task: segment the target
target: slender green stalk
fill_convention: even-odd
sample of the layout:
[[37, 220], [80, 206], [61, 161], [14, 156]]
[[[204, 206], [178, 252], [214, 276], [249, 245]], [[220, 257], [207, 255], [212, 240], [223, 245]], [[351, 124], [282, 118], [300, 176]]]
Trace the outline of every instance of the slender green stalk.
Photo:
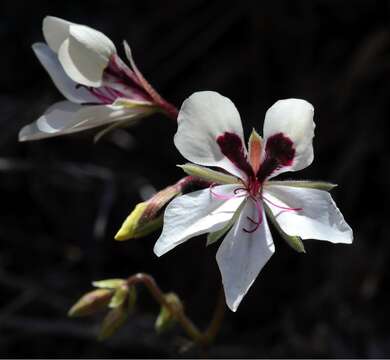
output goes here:
[[203, 349], [212, 343], [220, 329], [224, 317], [225, 309], [225, 303], [223, 289], [220, 290], [216, 306], [212, 318], [208, 327], [203, 333], [198, 328], [185, 313], [183, 309], [176, 307], [167, 301], [164, 294], [157, 284], [155, 280], [151, 275], [144, 273], [139, 273], [127, 278], [127, 285], [135, 285], [139, 283], [143, 284], [149, 291], [156, 301], [162, 306], [166, 307], [171, 313], [189, 337]]

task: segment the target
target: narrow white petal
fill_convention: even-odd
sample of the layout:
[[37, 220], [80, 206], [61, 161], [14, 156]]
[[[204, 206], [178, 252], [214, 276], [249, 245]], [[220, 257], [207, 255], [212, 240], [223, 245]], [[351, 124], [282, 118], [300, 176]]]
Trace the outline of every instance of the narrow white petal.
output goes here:
[[68, 77], [59, 61], [56, 53], [43, 43], [35, 43], [32, 47], [34, 52], [43, 66], [49, 74], [52, 80], [60, 92], [69, 100], [76, 103], [81, 103], [96, 102], [97, 100], [86, 88], [77, 86], [77, 83]]
[[19, 133], [19, 141], [39, 140], [45, 138], [73, 133], [125, 120], [134, 119], [138, 118], [144, 114], [138, 109], [127, 109], [120, 107], [116, 107], [109, 105], [83, 106], [66, 101], [62, 101], [54, 104], [36, 121], [23, 127]]
[[[221, 200], [217, 199], [211, 194], [210, 189], [205, 189], [197, 191], [175, 198], [168, 206], [165, 211], [164, 218], [164, 225], [162, 233], [154, 247], [154, 251], [157, 256], [161, 256], [175, 247], [192, 237], [221, 229], [231, 218], [242, 202], [244, 198], [232, 198], [228, 200]], [[233, 191], [237, 188], [237, 185], [221, 185], [213, 188], [214, 194], [227, 195], [233, 195]]]
[[103, 73], [109, 62], [111, 57], [116, 51], [115, 47], [111, 40], [102, 33], [86, 26], [80, 25], [71, 25], [69, 29], [69, 37], [63, 41], [58, 51], [59, 60], [70, 78], [79, 83], [88, 86], [99, 87], [102, 83]]
[[[278, 100], [267, 112], [265, 116], [264, 129], [265, 150], [267, 151], [268, 140], [274, 135], [281, 134], [292, 141], [294, 149], [294, 157], [292, 163], [277, 170], [272, 173], [273, 176], [286, 171], [296, 171], [305, 168], [311, 164], [314, 156], [312, 142], [314, 135], [315, 124], [313, 120], [314, 110], [313, 106], [307, 101], [299, 99]], [[283, 152], [283, 146], [279, 151]], [[279, 152], [277, 148], [273, 151]]]
[[247, 217], [257, 219], [257, 210], [252, 201], [248, 200], [237, 222], [229, 232], [223, 241], [218, 250], [216, 257], [222, 277], [226, 300], [227, 305], [232, 311], [236, 311], [240, 303], [258, 275], [261, 270], [275, 251], [275, 249], [267, 222], [263, 210], [263, 222], [255, 232], [249, 233], [242, 230], [253, 227]]
[[61, 45], [69, 35], [69, 28], [73, 23], [57, 17], [50, 16], [46, 16], [43, 21], [43, 25], [42, 28], [44, 37], [47, 43], [52, 50], [57, 53]]
[[[266, 185], [264, 188], [264, 198], [275, 217], [277, 222], [285, 233], [292, 236], [298, 236], [304, 239], [312, 239], [323, 240], [335, 243], [341, 243], [350, 244], [353, 240], [353, 235], [352, 230], [337, 207], [330, 194], [326, 191], [316, 189], [302, 188], [278, 185]], [[281, 208], [299, 208], [303, 210], [287, 210]], [[268, 199], [273, 203], [267, 202]]]
[[240, 171], [223, 155], [217, 142], [217, 137], [227, 132], [235, 134], [243, 140], [243, 131], [240, 116], [234, 104], [227, 98], [215, 92], [209, 91], [193, 93], [189, 98], [185, 100], [180, 110], [178, 117], [178, 129], [174, 138], [174, 142], [178, 150], [186, 159], [199, 165], [220, 167], [235, 175], [240, 176]]
[[71, 124], [74, 113], [81, 109], [81, 105], [76, 104], [68, 101], [62, 101], [54, 104], [46, 110], [46, 112], [36, 121], [23, 127], [19, 133], [19, 141], [37, 140], [66, 133], [65, 129]]

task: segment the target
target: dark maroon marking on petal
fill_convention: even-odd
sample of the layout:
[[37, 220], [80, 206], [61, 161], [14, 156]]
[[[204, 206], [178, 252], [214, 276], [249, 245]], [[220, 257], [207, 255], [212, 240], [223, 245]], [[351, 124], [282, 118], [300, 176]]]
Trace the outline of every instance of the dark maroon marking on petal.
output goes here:
[[250, 177], [254, 176], [252, 168], [248, 161], [242, 140], [236, 133], [225, 132], [224, 134], [217, 137], [217, 142], [222, 152], [235, 166], [241, 170]]
[[268, 138], [265, 148], [265, 157], [263, 162], [261, 165], [257, 175], [258, 180], [262, 183], [267, 178], [276, 170], [281, 168], [292, 164], [295, 154], [295, 150], [294, 145], [291, 139], [287, 137], [282, 133], [278, 133]]

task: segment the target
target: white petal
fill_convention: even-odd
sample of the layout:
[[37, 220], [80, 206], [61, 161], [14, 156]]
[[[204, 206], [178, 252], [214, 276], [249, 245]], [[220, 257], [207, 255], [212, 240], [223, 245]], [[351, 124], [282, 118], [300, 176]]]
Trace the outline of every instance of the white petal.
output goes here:
[[49, 46], [53, 51], [57, 53], [61, 45], [69, 35], [69, 28], [73, 23], [57, 17], [50, 16], [46, 16], [43, 21], [43, 34], [46, 41]]
[[264, 131], [265, 149], [267, 149], [267, 140], [272, 136], [281, 133], [292, 141], [295, 151], [293, 162], [288, 166], [286, 166], [272, 173], [273, 176], [286, 171], [296, 171], [304, 168], [308, 166], [312, 163], [314, 157], [313, 152], [312, 140], [314, 135], [315, 124], [313, 120], [314, 110], [313, 106], [307, 101], [299, 99], [278, 100], [267, 112], [265, 116], [264, 127]]
[[217, 142], [217, 137], [227, 132], [235, 133], [243, 140], [243, 131], [240, 116], [234, 104], [227, 98], [215, 92], [209, 91], [193, 93], [189, 98], [185, 100], [180, 110], [178, 117], [178, 129], [174, 139], [174, 143], [181, 154], [188, 160], [197, 164], [205, 166], [216, 166], [222, 168], [235, 175], [240, 176], [241, 172], [223, 155]]
[[69, 37], [63, 41], [58, 51], [59, 60], [68, 76], [75, 81], [81, 84], [88, 86], [98, 87], [102, 85], [103, 72], [109, 62], [111, 57], [116, 51], [115, 47], [111, 40], [102, 33], [86, 26], [80, 25], [71, 25], [69, 29]]
[[232, 311], [236, 311], [241, 301], [251, 286], [261, 270], [275, 251], [275, 249], [267, 222], [263, 210], [263, 222], [255, 232], [251, 233], [243, 231], [244, 228], [249, 228], [254, 225], [247, 220], [248, 216], [253, 219], [257, 219], [257, 210], [252, 201], [248, 200], [237, 222], [229, 232], [223, 241], [218, 250], [216, 257], [220, 270], [227, 304]]
[[[229, 200], [221, 200], [217, 199], [211, 194], [210, 189], [204, 189], [187, 194], [176, 198], [167, 206], [164, 216], [164, 225], [162, 233], [154, 247], [154, 251], [157, 256], [161, 256], [175, 247], [192, 237], [202, 234], [219, 230], [230, 220], [242, 202], [244, 198], [233, 198]], [[233, 195], [233, 191], [237, 188], [237, 185], [221, 185], [213, 188], [214, 194], [227, 195]]]
[[[325, 240], [334, 243], [341, 243], [350, 244], [353, 240], [353, 233], [350, 227], [345, 221], [343, 216], [328, 192], [315, 189], [301, 188], [278, 185], [266, 185], [264, 188], [264, 198], [282, 229], [283, 231], [292, 236], [298, 236], [304, 239], [310, 239]], [[276, 206], [291, 208], [300, 208], [303, 210], [284, 210]], [[266, 200], [268, 199], [277, 206], [273, 205]]]
[[129, 109], [108, 105], [83, 106], [66, 101], [62, 101], [54, 104], [36, 121], [22, 128], [19, 134], [19, 141], [37, 140], [50, 137], [68, 134], [85, 130], [92, 128], [110, 124], [114, 122], [138, 118], [144, 114], [138, 109]]
[[75, 82], [68, 77], [59, 61], [56, 53], [52, 50], [44, 43], [35, 43], [32, 47], [41, 64], [46, 70], [49, 74], [52, 80], [60, 92], [69, 100], [76, 103], [96, 102], [97, 101], [96, 97], [91, 94], [88, 90], [83, 87], [78, 87], [76, 82]]

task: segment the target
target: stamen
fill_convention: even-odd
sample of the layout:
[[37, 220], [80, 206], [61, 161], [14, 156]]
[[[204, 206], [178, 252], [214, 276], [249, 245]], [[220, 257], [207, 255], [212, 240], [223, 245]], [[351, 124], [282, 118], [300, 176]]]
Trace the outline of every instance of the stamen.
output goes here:
[[287, 211], [300, 211], [304, 209], [302, 208], [296, 208], [284, 207], [276, 204], [267, 198], [263, 195], [262, 198], [269, 203], [274, 206], [280, 209]]
[[216, 193], [213, 189], [213, 188], [218, 184], [214, 183], [210, 185], [210, 192], [216, 199], [221, 200], [228, 200], [245, 196], [245, 193], [240, 195], [236, 194], [238, 190], [242, 190], [247, 191], [243, 188], [238, 188], [233, 191], [234, 195], [225, 195]]

